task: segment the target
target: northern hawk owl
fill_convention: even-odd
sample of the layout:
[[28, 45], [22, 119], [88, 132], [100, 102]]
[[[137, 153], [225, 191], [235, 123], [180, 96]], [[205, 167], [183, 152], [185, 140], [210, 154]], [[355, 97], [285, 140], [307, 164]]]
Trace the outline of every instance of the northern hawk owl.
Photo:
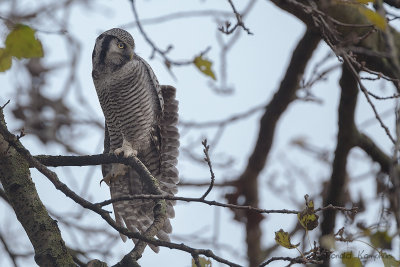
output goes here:
[[[126, 157], [133, 155], [137, 156], [159, 182], [160, 189], [167, 194], [177, 194], [178, 172], [176, 168], [179, 143], [179, 134], [176, 126], [178, 118], [178, 103], [175, 97], [175, 88], [171, 86], [160, 86], [154, 73], [148, 63], [134, 52], [135, 44], [133, 38], [127, 31], [117, 28], [113, 28], [101, 34], [96, 40], [92, 56], [93, 69], [92, 76], [97, 93], [105, 118], [105, 130], [104, 153], [122, 154]], [[136, 172], [131, 168], [122, 164], [102, 165], [103, 180], [109, 185], [112, 198], [141, 194], [149, 194], [148, 190]], [[154, 200], [131, 200], [113, 203], [115, 218], [118, 225], [125, 225], [130, 231], [144, 233], [153, 221], [153, 214]], [[167, 201], [167, 219], [163, 227], [156, 236], [162, 240], [169, 241], [169, 234], [172, 230], [169, 219], [174, 217], [173, 201]], [[159, 248], [149, 245], [157, 253]], [[126, 241], [126, 236], [121, 235], [122, 240]]]

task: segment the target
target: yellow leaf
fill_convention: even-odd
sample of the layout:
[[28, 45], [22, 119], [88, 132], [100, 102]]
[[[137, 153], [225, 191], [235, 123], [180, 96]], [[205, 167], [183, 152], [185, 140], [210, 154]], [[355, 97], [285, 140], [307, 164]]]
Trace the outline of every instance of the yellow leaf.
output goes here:
[[397, 261], [392, 255], [382, 252], [381, 251], [380, 256], [383, 262], [384, 266], [385, 267], [399, 267], [400, 265], [400, 261]]
[[307, 206], [302, 212], [297, 214], [300, 224], [307, 230], [311, 230], [315, 229], [318, 225], [318, 221], [319, 217], [317, 214], [315, 214], [313, 201], [309, 201], [307, 204]]
[[35, 31], [30, 27], [25, 25], [19, 24], [9, 33], [5, 41], [7, 53], [19, 59], [23, 58], [27, 58], [42, 57], [43, 55], [43, 50], [40, 41], [35, 38]]
[[311, 208], [313, 212], [314, 209], [314, 204], [312, 200], [310, 200], [307, 205], [310, 210]]
[[392, 248], [392, 237], [389, 236], [387, 232], [388, 231], [377, 231], [369, 236], [370, 240], [372, 244], [375, 248], [390, 249]]
[[286, 248], [291, 249], [298, 247], [300, 243], [295, 245], [291, 244], [290, 237], [288, 232], [284, 232], [283, 229], [281, 229], [277, 232], [275, 232], [275, 239], [276, 243]]
[[[210, 260], [203, 257], [199, 257], [200, 266], [203, 267], [211, 267], [212, 265]], [[192, 267], [197, 267], [193, 258], [192, 259]]]
[[194, 60], [193, 62], [196, 67], [203, 73], [208, 76], [209, 76], [213, 79], [216, 80], [216, 79], [215, 75], [211, 69], [212, 63], [211, 61], [205, 59], [201, 56], [197, 56]]
[[387, 23], [385, 18], [376, 12], [367, 8], [363, 6], [360, 6], [359, 9], [360, 11], [369, 21], [380, 29], [383, 30], [385, 30], [387, 26]]
[[3, 72], [11, 68], [12, 60], [12, 58], [10, 54], [6, 52], [7, 51], [3, 48], [0, 48], [0, 72]]
[[352, 252], [351, 251], [349, 252], [345, 252], [341, 254], [342, 263], [347, 267], [362, 267], [362, 265], [360, 259], [358, 257], [354, 257]]

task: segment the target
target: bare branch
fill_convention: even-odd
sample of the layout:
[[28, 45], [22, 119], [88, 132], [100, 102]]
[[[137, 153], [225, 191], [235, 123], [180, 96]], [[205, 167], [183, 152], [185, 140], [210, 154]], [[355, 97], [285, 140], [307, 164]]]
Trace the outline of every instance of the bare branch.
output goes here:
[[208, 151], [209, 151], [209, 145], [207, 145], [207, 139], [205, 139], [202, 141], [203, 147], [204, 145], [204, 149], [203, 151], [205, 155], [205, 157], [204, 159], [207, 163], [208, 164], [211, 176], [211, 181], [209, 187], [205, 193], [199, 198], [203, 200], [204, 200], [206, 196], [210, 193], [213, 187], [215, 179], [215, 176], [213, 171], [211, 162]]
[[229, 3], [235, 15], [237, 21], [233, 28], [230, 28], [231, 25], [230, 22], [226, 22], [225, 27], [222, 26], [218, 29], [222, 32], [226, 34], [230, 34], [234, 32], [238, 26], [244, 29], [249, 35], [251, 35], [253, 34], [244, 24], [242, 17], [236, 9], [232, 1], [233, 0], [228, 0]]
[[[343, 203], [342, 199], [347, 173], [346, 167], [348, 154], [355, 144], [355, 139], [356, 129], [354, 121], [354, 116], [358, 92], [357, 81], [347, 64], [342, 66], [342, 76], [340, 80], [341, 94], [338, 115], [338, 134], [334, 160], [332, 164], [332, 171], [327, 194], [324, 200], [324, 205], [342, 205]], [[336, 217], [336, 212], [333, 210], [327, 210], [323, 212], [323, 220], [321, 224], [321, 235], [327, 235], [332, 233], [335, 225]]]

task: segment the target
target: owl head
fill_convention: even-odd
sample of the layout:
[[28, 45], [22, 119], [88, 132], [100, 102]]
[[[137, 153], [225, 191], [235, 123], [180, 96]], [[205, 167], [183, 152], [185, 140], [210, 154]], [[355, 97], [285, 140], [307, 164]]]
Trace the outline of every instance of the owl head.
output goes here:
[[135, 45], [132, 36], [126, 31], [122, 29], [118, 28], [113, 28], [103, 33], [97, 37], [94, 49], [93, 48], [92, 59], [93, 69], [102, 70], [106, 70], [115, 71], [123, 66], [132, 59], [134, 54], [133, 50]]

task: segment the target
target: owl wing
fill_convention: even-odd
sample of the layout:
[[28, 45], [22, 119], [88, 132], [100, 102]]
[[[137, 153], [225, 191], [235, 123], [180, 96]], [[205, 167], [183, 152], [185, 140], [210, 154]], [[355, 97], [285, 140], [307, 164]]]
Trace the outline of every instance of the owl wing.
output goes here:
[[[177, 194], [178, 172], [176, 167], [179, 147], [179, 133], [176, 126], [178, 121], [178, 102], [175, 98], [176, 90], [173, 86], [159, 86], [161, 92], [156, 94], [163, 100], [160, 104], [163, 110], [154, 134], [161, 140], [158, 142], [154, 142], [147, 153], [138, 156], [148, 168], [151, 172], [160, 182], [160, 189], [167, 194]], [[131, 200], [113, 203], [115, 215], [116, 223], [121, 226], [126, 226], [130, 231], [144, 233], [154, 220], [153, 213], [154, 201], [150, 200]], [[117, 198], [131, 195], [148, 193], [146, 186], [142, 181], [137, 173], [133, 169], [129, 169], [125, 176], [118, 179], [110, 185], [111, 198]], [[175, 201], [167, 201], [167, 219], [163, 227], [157, 235], [158, 239], [169, 241], [168, 233], [171, 233], [172, 229], [169, 218], [173, 218], [175, 214], [173, 208]], [[105, 130], [104, 153], [109, 153], [110, 147], [110, 140], [108, 131], [106, 126]], [[101, 166], [104, 178], [111, 169], [111, 164]], [[159, 248], [151, 245], [149, 246], [158, 253]], [[126, 236], [121, 235], [121, 238], [126, 242]]]

